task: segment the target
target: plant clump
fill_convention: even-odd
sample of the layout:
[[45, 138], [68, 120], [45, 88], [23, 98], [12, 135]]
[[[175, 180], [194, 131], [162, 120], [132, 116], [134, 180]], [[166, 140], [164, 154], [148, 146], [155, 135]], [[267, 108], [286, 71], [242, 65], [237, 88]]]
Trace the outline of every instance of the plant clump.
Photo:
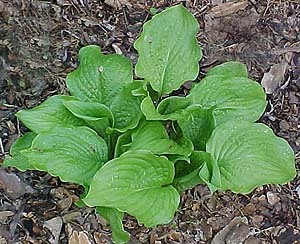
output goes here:
[[187, 81], [197, 79], [202, 52], [197, 43], [196, 36], [199, 26], [195, 18], [180, 4], [153, 16], [151, 20], [144, 24], [143, 31], [134, 46], [140, 56], [134, 70], [139, 80], [133, 80], [133, 67], [130, 60], [118, 54], [104, 55], [98, 46], [93, 45], [82, 48], [79, 53], [80, 66], [68, 75], [66, 81], [67, 87], [71, 95], [54, 95], [35, 108], [19, 111], [16, 115], [30, 130], [15, 142], [10, 151], [11, 156], [6, 158], [3, 165], [15, 167], [22, 171], [29, 170], [45, 171], [65, 182], [71, 182], [84, 186], [85, 192], [80, 200], [86, 205], [92, 207], [110, 223], [115, 243], [126, 243], [129, 239], [129, 234], [123, 229], [122, 222], [124, 212], [134, 216], [138, 221], [148, 227], [171, 222], [180, 201], [180, 193], [199, 184], [206, 184], [212, 192], [230, 190], [236, 193], [247, 194], [257, 187], [266, 184], [283, 184], [295, 177], [294, 153], [286, 141], [276, 136], [266, 125], [256, 122], [264, 112], [267, 102], [263, 88], [256, 82], [249, 78], [245, 65], [238, 62], [228, 62], [212, 68], [202, 80], [195, 82], [187, 96], [171, 96], [172, 92], [178, 89]]

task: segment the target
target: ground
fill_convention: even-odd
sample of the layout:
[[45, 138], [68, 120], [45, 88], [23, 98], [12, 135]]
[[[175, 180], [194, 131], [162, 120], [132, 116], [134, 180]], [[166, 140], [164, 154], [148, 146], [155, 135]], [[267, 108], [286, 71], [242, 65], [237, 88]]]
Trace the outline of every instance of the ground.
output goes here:
[[[90, 44], [99, 44], [105, 53], [122, 53], [136, 63], [137, 55], [133, 47], [133, 42], [139, 34], [143, 23], [151, 17], [150, 9], [160, 11], [166, 7], [180, 2], [178, 1], [107, 0], [103, 1], [81, 0], [55, 0], [49, 1], [27, 0], [0, 0], [0, 163], [8, 152], [11, 145], [27, 129], [16, 119], [15, 114], [18, 110], [32, 107], [42, 102], [49, 96], [55, 94], [67, 93], [65, 82], [66, 74], [78, 66], [77, 54], [80, 47]], [[251, 77], [260, 82], [268, 93], [268, 106], [261, 120], [272, 128], [277, 135], [288, 140], [296, 155], [296, 167], [299, 167], [300, 136], [299, 107], [300, 99], [300, 5], [298, 0], [250, 0], [246, 1], [194, 0], [181, 2], [198, 18], [201, 30], [198, 36], [199, 44], [203, 47], [204, 57], [201, 62], [201, 70], [200, 77], [211, 67], [219, 63], [230, 60], [237, 60], [246, 63]], [[300, 243], [300, 183], [298, 175], [292, 182], [282, 186], [272, 185], [264, 186], [247, 195], [237, 195], [230, 192], [210, 194], [206, 186], [199, 186], [183, 194], [180, 208], [171, 224], [149, 229], [143, 227], [128, 215], [124, 221], [125, 228], [132, 234], [131, 243], [209, 243], [220, 244], [224, 243], [267, 244], [275, 243], [284, 244]], [[33, 171], [23, 173], [13, 169], [0, 169], [0, 243], [110, 243], [110, 231], [105, 221], [89, 208], [81, 209], [72, 204], [78, 197], [82, 190], [76, 185], [64, 183], [44, 173]]]

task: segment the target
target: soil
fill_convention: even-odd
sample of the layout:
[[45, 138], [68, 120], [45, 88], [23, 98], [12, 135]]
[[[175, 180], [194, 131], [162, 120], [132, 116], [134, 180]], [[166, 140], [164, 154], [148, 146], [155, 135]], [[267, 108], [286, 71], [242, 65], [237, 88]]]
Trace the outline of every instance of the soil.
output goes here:
[[[103, 1], [83, 0], [55, 0], [49, 1], [27, 0], [0, 0], [0, 163], [7, 154], [12, 143], [27, 130], [16, 118], [15, 114], [18, 110], [30, 108], [40, 103], [53, 94], [67, 94], [65, 83], [66, 74], [76, 68], [78, 64], [77, 54], [80, 47], [90, 44], [98, 44], [105, 53], [122, 53], [136, 63], [137, 55], [133, 47], [133, 42], [139, 34], [143, 23], [151, 17], [150, 9], [160, 11], [166, 7], [180, 3], [176, 1], [108, 0]], [[297, 170], [299, 166], [300, 138], [299, 106], [300, 99], [300, 5], [298, 0], [251, 0], [245, 1], [203, 0], [181, 1], [196, 17], [200, 23], [201, 31], [198, 36], [199, 43], [203, 47], [204, 57], [201, 62], [201, 77], [210, 68], [219, 63], [230, 60], [236, 60], [246, 63], [251, 77], [261, 83], [268, 92], [268, 108], [260, 120], [272, 128], [277, 135], [286, 139], [295, 151]], [[125, 227], [132, 235], [131, 243], [194, 243], [269, 244], [274, 243], [285, 244], [300, 243], [300, 183], [298, 175], [292, 182], [282, 186], [270, 185], [264, 186], [247, 195], [237, 195], [230, 192], [210, 194], [206, 186], [199, 186], [182, 194], [181, 207], [171, 224], [148, 229], [140, 225], [130, 216], [126, 216], [124, 223]], [[22, 172], [12, 169], [0, 169], [0, 243], [110, 243], [111, 235], [107, 223], [90, 208], [79, 208], [72, 204], [78, 197], [82, 190], [78, 186], [61, 182], [45, 173], [34, 171]]]

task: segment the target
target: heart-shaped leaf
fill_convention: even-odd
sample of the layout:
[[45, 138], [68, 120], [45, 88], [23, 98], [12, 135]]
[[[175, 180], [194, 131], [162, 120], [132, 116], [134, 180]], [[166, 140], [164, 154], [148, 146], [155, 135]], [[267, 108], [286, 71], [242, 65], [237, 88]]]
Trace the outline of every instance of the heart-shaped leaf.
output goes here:
[[205, 108], [215, 107], [213, 112], [217, 125], [232, 119], [241, 119], [253, 122], [259, 119], [266, 107], [266, 96], [261, 86], [256, 82], [247, 78], [241, 77], [226, 78], [225, 76], [213, 75], [205, 78], [198, 84], [193, 87], [189, 96], [193, 104], [198, 104]]
[[103, 139], [96, 134], [96, 132], [86, 127], [77, 127], [73, 128], [60, 128], [38, 134], [36, 138], [33, 141], [31, 148], [21, 152], [35, 168], [35, 169], [47, 172], [54, 176], [59, 176], [62, 181], [76, 183], [84, 186], [88, 186], [94, 175], [97, 171], [107, 160], [108, 154], [107, 147]]
[[153, 89], [161, 94], [167, 94], [177, 89], [186, 81], [196, 79], [199, 71], [199, 65], [198, 63], [202, 56], [202, 52], [197, 44], [196, 36], [199, 26], [196, 19], [181, 5], [171, 7], [156, 15], [149, 21], [144, 26], [142, 34], [136, 41], [134, 45], [139, 54], [138, 62], [135, 68], [136, 75], [145, 79], [145, 81], [150, 83]]
[[222, 64], [216, 66], [211, 69], [207, 72], [206, 76], [219, 75], [221, 75], [227, 78], [240, 77], [248, 78], [247, 66], [239, 62], [233, 61], [229, 61], [231, 62], [226, 62]]
[[75, 116], [85, 121], [89, 126], [95, 130], [103, 137], [105, 137], [105, 132], [108, 127], [113, 126], [114, 121], [113, 120], [113, 116], [111, 112], [108, 107], [102, 104], [94, 102], [71, 101], [65, 101], [64, 104], [71, 113]]
[[190, 141], [186, 140], [179, 144], [172, 140], [170, 140], [167, 132], [163, 125], [158, 121], [149, 121], [143, 120], [140, 124], [132, 133], [131, 137], [132, 141], [129, 145], [128, 143], [126, 150], [148, 150], [155, 154], [161, 155], [164, 154], [175, 154], [185, 156], [189, 156], [193, 150], [193, 146]]
[[179, 203], [180, 197], [177, 191], [171, 185], [174, 175], [174, 165], [164, 157], [156, 156], [149, 152], [145, 151], [131, 151], [124, 154], [119, 158], [114, 159], [105, 164], [96, 174], [91, 184], [89, 194], [82, 200], [89, 206], [102, 206], [116, 208], [123, 212], [127, 212], [137, 218], [139, 222], [143, 223], [148, 227], [154, 226], [160, 224], [168, 223], [173, 217]]
[[295, 175], [294, 155], [293, 151], [285, 140], [275, 136], [270, 128], [263, 124], [255, 124], [245, 121], [231, 121], [222, 124], [216, 128], [207, 144], [207, 152], [211, 154], [212, 158], [212, 164], [208, 168], [212, 168], [212, 174], [210, 182], [216, 189], [225, 190], [229, 189], [237, 193], [248, 193], [257, 187], [266, 184], [282, 184], [291, 180]]
[[60, 127], [70, 127], [86, 125], [84, 121], [76, 117], [65, 107], [63, 103], [67, 101], [75, 101], [77, 100], [73, 97], [61, 95], [57, 95], [49, 98], [44, 102], [38, 106], [29, 110], [23, 110], [19, 111], [16, 115], [28, 128], [37, 133], [48, 131], [53, 128]]
[[79, 56], [80, 65], [76, 70], [68, 74], [67, 79], [67, 86], [71, 94], [83, 101], [97, 102], [109, 106], [116, 95], [119, 94], [125, 85], [132, 82], [132, 65], [129, 59], [117, 54], [106, 55], [102, 54], [100, 48], [94, 45], [90, 45], [80, 49]]
[[186, 107], [188, 107], [191, 103], [187, 97], [181, 97], [175, 96], [169, 97], [163, 100], [159, 103], [157, 108], [155, 108], [155, 106], [150, 96], [148, 96], [142, 101], [141, 105], [141, 109], [147, 120], [177, 120], [181, 118], [182, 117], [182, 113]]
[[191, 106], [182, 113], [181, 118], [177, 121], [180, 127], [184, 136], [190, 140], [193, 144], [195, 150], [205, 150], [206, 143], [210, 137], [212, 132], [215, 127], [215, 120], [213, 116], [213, 109], [202, 109], [198, 106]]
[[147, 94], [145, 90], [144, 83], [140, 81], [135, 81], [125, 86], [119, 94], [114, 98], [110, 107], [114, 117], [114, 125], [113, 129], [115, 129], [120, 132], [124, 132], [129, 129], [135, 128], [138, 124], [140, 119], [142, 118], [143, 114], [140, 108], [140, 105], [143, 99]]

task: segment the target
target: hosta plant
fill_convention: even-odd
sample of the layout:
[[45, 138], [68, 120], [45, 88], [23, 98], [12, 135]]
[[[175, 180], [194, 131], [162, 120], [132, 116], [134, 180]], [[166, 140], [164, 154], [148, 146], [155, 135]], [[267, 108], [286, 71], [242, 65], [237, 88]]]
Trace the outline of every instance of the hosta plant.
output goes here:
[[[122, 221], [124, 213], [135, 216], [138, 221], [148, 227], [171, 222], [180, 201], [180, 193], [199, 184], [206, 184], [212, 192], [230, 190], [236, 193], [245, 194], [264, 184], [281, 184], [290, 181], [295, 175], [294, 154], [286, 141], [274, 135], [271, 129], [261, 123], [255, 123], [264, 112], [266, 105], [266, 96], [261, 86], [256, 82], [249, 79], [245, 65], [237, 62], [228, 62], [212, 68], [202, 80], [198, 81], [199, 63], [202, 56], [201, 48], [197, 45], [196, 34], [199, 28], [197, 21], [182, 5], [176, 5], [156, 15], [144, 25], [142, 33], [133, 45], [140, 56], [134, 70], [137, 80], [133, 80], [133, 67], [130, 60], [118, 54], [103, 54], [98, 46], [93, 45], [82, 48], [79, 53], [79, 67], [67, 76], [66, 85], [71, 95], [54, 95], [35, 108], [19, 111], [16, 116], [32, 131], [26, 133], [11, 146], [10, 155], [4, 162], [4, 166], [12, 166], [22, 170], [36, 170], [45, 171], [65, 182], [72, 182], [83, 186], [85, 190], [81, 201], [86, 205], [92, 207], [110, 223], [115, 243], [126, 243], [129, 239], [129, 234], [123, 230]], [[184, 96], [174, 96], [172, 92], [179, 89], [187, 81], [196, 80], [188, 95]]]

